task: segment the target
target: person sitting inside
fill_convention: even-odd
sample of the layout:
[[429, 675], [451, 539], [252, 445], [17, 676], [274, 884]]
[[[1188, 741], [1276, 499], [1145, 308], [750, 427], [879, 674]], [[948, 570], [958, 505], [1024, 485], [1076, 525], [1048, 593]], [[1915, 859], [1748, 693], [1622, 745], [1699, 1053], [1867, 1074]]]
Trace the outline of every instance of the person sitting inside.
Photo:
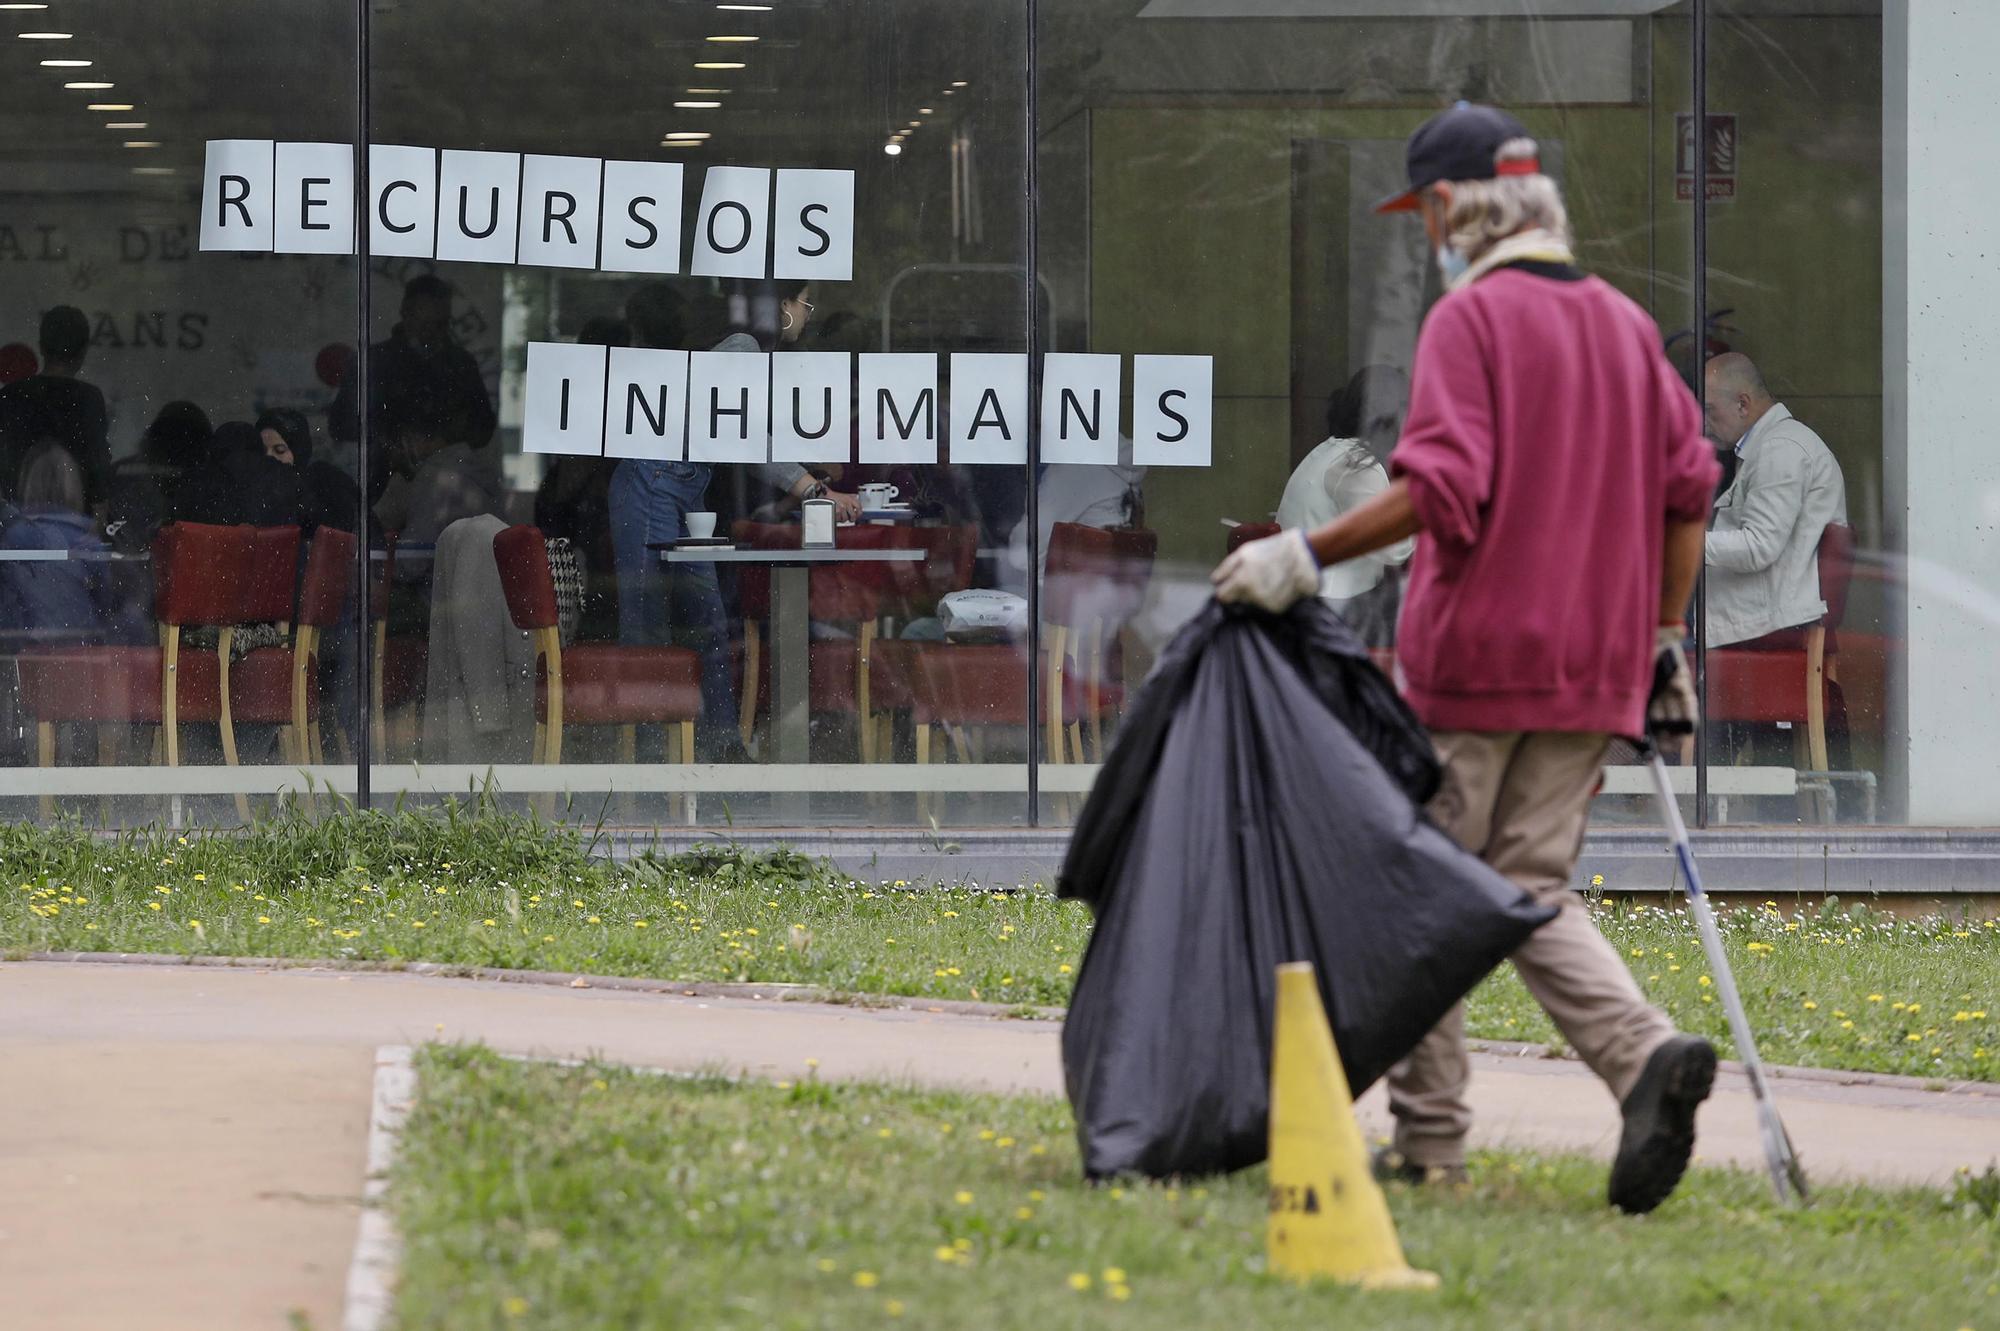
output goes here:
[[338, 467], [324, 460], [315, 460], [315, 445], [311, 426], [302, 412], [290, 409], [271, 409], [260, 414], [255, 422], [267, 459], [296, 469], [298, 476], [300, 526], [309, 531], [323, 525], [350, 532], [356, 531], [361, 508], [360, 492], [354, 480]]
[[[1389, 482], [1382, 460], [1396, 439], [1407, 394], [1407, 377], [1393, 366], [1366, 366], [1328, 399], [1328, 436], [1301, 460], [1286, 484], [1275, 517], [1281, 527], [1314, 530], [1387, 490]], [[1388, 570], [1406, 565], [1415, 548], [1412, 537], [1365, 556], [1321, 569], [1319, 596], [1344, 616], [1371, 646], [1387, 646], [1393, 639], [1396, 608], [1393, 579], [1383, 595], [1375, 594]]]
[[1773, 398], [1756, 366], [1744, 354], [1731, 352], [1708, 360], [1704, 384], [1704, 409], [1710, 437], [1733, 447], [1738, 459], [1737, 475], [1715, 504], [1713, 524], [1705, 539], [1707, 646], [1749, 644], [1768, 635], [1818, 622], [1827, 613], [1818, 580], [1817, 549], [1828, 524], [1847, 524], [1844, 484], [1839, 465], [1821, 438]]
[[[108, 616], [103, 574], [106, 566], [100, 559], [0, 560], [0, 628], [10, 640], [45, 645], [109, 640], [138, 641], [139, 637], [121, 632]], [[105, 549], [92, 520], [84, 511], [85, 483], [81, 466], [64, 443], [48, 437], [29, 448], [19, 474], [19, 507], [0, 517], [0, 550], [94, 554]]]

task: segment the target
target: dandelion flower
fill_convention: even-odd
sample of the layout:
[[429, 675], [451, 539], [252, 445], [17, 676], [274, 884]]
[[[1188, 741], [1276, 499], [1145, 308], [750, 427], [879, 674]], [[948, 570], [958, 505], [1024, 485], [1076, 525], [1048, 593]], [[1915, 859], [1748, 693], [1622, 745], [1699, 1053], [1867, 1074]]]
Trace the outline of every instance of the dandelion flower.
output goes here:
[[1811, 1011], [1816, 1010], [1818, 1005], [1814, 1000], [1806, 1000], [1802, 1005], [1804, 1010]]
[[854, 1273], [852, 1280], [856, 1287], [864, 1289], [873, 1289], [879, 1284], [879, 1277], [871, 1271], [862, 1270]]
[[822, 1258], [816, 1262], [816, 1266], [819, 1271], [823, 1273], [829, 1273], [834, 1272], [837, 1268], [837, 1264], [831, 1259]]
[[953, 1199], [956, 1204], [963, 1206], [971, 1204], [974, 1199], [974, 1194], [966, 1190], [960, 1190], [954, 1193]]
[[1035, 1213], [1033, 1209], [1027, 1206], [1023, 1206], [1016, 1209], [1015, 1214], [1015, 1218], [1019, 1221], [1028, 1221], [1033, 1218]]
[[949, 1245], [940, 1245], [934, 1251], [934, 1258], [938, 1261], [944, 1263], [952, 1263], [958, 1259], [958, 1252]]
[[257, 917], [257, 922], [260, 924], [267, 924], [271, 923], [271, 917], [261, 915]]
[[890, 1299], [885, 1302], [884, 1309], [886, 1315], [892, 1318], [900, 1318], [905, 1310], [905, 1305], [899, 1300]]
[[1107, 1292], [1112, 1299], [1121, 1302], [1129, 1300], [1131, 1296], [1131, 1291], [1128, 1285], [1119, 1284], [1110, 1287]]
[[1107, 1267], [1102, 1271], [1101, 1278], [1106, 1284], [1123, 1284], [1127, 1282], [1126, 1272], [1122, 1268], [1114, 1267]]
[[1087, 1273], [1079, 1272], [1073, 1272], [1067, 1278], [1067, 1285], [1073, 1290], [1080, 1292], [1087, 1291], [1092, 1285], [1091, 1277]]
[[1072, 973], [1072, 968], [1069, 964], [1065, 963], [1058, 966], [1058, 972], [1065, 975]]

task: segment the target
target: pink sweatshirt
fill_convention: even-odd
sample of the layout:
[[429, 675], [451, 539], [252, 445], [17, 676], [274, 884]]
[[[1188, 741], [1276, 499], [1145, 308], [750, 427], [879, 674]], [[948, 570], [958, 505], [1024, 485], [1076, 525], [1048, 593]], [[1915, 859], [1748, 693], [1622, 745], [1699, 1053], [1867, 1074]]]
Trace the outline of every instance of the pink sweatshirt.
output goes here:
[[1665, 521], [1705, 519], [1719, 472], [1694, 399], [1665, 358], [1654, 323], [1638, 306], [1595, 276], [1568, 281], [1546, 269], [1501, 268], [1437, 302], [1424, 323], [1416, 350], [1410, 413], [1391, 462], [1394, 474], [1407, 478], [1422, 526], [1399, 626], [1397, 656], [1404, 693], [1430, 728], [1495, 732], [1539, 730], [1639, 733], [1652, 674]]

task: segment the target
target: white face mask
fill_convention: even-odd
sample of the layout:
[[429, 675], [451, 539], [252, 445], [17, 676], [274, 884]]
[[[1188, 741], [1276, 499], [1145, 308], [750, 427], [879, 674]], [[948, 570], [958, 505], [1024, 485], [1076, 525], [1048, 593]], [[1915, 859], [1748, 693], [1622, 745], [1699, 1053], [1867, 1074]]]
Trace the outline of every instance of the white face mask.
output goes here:
[[1435, 260], [1447, 286], [1454, 282], [1469, 269], [1469, 261], [1448, 242], [1439, 247], [1435, 253]]

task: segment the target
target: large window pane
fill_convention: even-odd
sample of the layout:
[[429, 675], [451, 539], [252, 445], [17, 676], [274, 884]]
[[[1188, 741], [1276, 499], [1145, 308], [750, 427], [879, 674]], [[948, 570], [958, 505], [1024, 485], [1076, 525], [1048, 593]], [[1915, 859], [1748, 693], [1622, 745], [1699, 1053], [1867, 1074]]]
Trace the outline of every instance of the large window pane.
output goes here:
[[[374, 264], [376, 390], [369, 423], [385, 562], [385, 730], [378, 789], [445, 790], [493, 778], [508, 795], [561, 797], [578, 815], [624, 822], [1016, 822], [1025, 819], [1028, 681], [1025, 402], [977, 450], [952, 443], [953, 397], [975, 374], [1024, 384], [1028, 346], [1022, 221], [1025, 34], [1014, 2], [839, 4], [736, 10], [632, 0], [574, 8], [506, 0], [484, 6], [399, 6], [380, 15], [371, 37], [375, 142], [437, 150], [437, 243]], [[391, 213], [420, 202], [431, 158], [417, 155]], [[815, 530], [821, 487], [835, 522]]]
[[[0, 256], [7, 322], [0, 334], [0, 765], [11, 816], [69, 815], [112, 824], [160, 817], [226, 823], [266, 806], [273, 793], [316, 779], [352, 788], [356, 646], [351, 590], [359, 507], [352, 455], [328, 434], [326, 416], [356, 324], [355, 260], [315, 234], [276, 241], [306, 223], [337, 230], [353, 205], [343, 166], [355, 137], [355, 23], [350, 7], [259, 4], [233, 0], [161, 7], [72, 0], [8, 12], [0, 93]], [[264, 220], [261, 242], [202, 242], [209, 142], [241, 139], [239, 208]], [[292, 156], [273, 140], [332, 146]]]
[[[1425, 5], [1455, 17], [1347, 17], [1375, 6], [1265, 6], [1161, 0], [1136, 8], [1049, 6], [1042, 8], [1039, 237], [1042, 271], [1060, 291], [1065, 345], [1128, 358], [1162, 354], [1212, 358], [1214, 450], [1200, 465], [1050, 466], [1040, 480], [1044, 518], [1139, 530], [1156, 552], [1134, 598], [1109, 590], [1083, 628], [1120, 647], [1081, 674], [1104, 673], [1097, 704], [1072, 697], [1065, 716], [1114, 731], [1120, 702], [1158, 648], [1209, 596], [1208, 574], [1232, 541], [1287, 525], [1317, 525], [1379, 484], [1402, 417], [1417, 329], [1441, 287], [1417, 221], [1373, 214], [1372, 203], [1404, 186], [1404, 140], [1423, 120], [1460, 97], [1511, 108], [1538, 139], [1543, 167], [1564, 186], [1580, 264], [1636, 299], [1657, 321], [1664, 344], [1694, 365], [1688, 276], [1693, 209], [1674, 189], [1675, 114], [1688, 108], [1689, 70], [1685, 5]], [[1406, 550], [1329, 574], [1323, 589], [1391, 667]], [[1063, 792], [1089, 779], [1059, 757], [1043, 770], [1044, 816], [1058, 820], [1075, 807]], [[1610, 773], [1601, 818], [1645, 816], [1636, 768]]]
[[1712, 5], [1707, 47], [1709, 122], [1708, 297], [1713, 325], [1705, 384], [1710, 422], [1731, 479], [1719, 502], [1706, 562], [1709, 821], [1826, 824], [1876, 821], [1899, 794], [1888, 788], [1905, 740], [1890, 723], [1890, 681], [1903, 669], [1904, 645], [1894, 628], [1904, 580], [1887, 523], [1883, 380], [1883, 22], [1879, 5], [1811, 7], [1728, 3]]

